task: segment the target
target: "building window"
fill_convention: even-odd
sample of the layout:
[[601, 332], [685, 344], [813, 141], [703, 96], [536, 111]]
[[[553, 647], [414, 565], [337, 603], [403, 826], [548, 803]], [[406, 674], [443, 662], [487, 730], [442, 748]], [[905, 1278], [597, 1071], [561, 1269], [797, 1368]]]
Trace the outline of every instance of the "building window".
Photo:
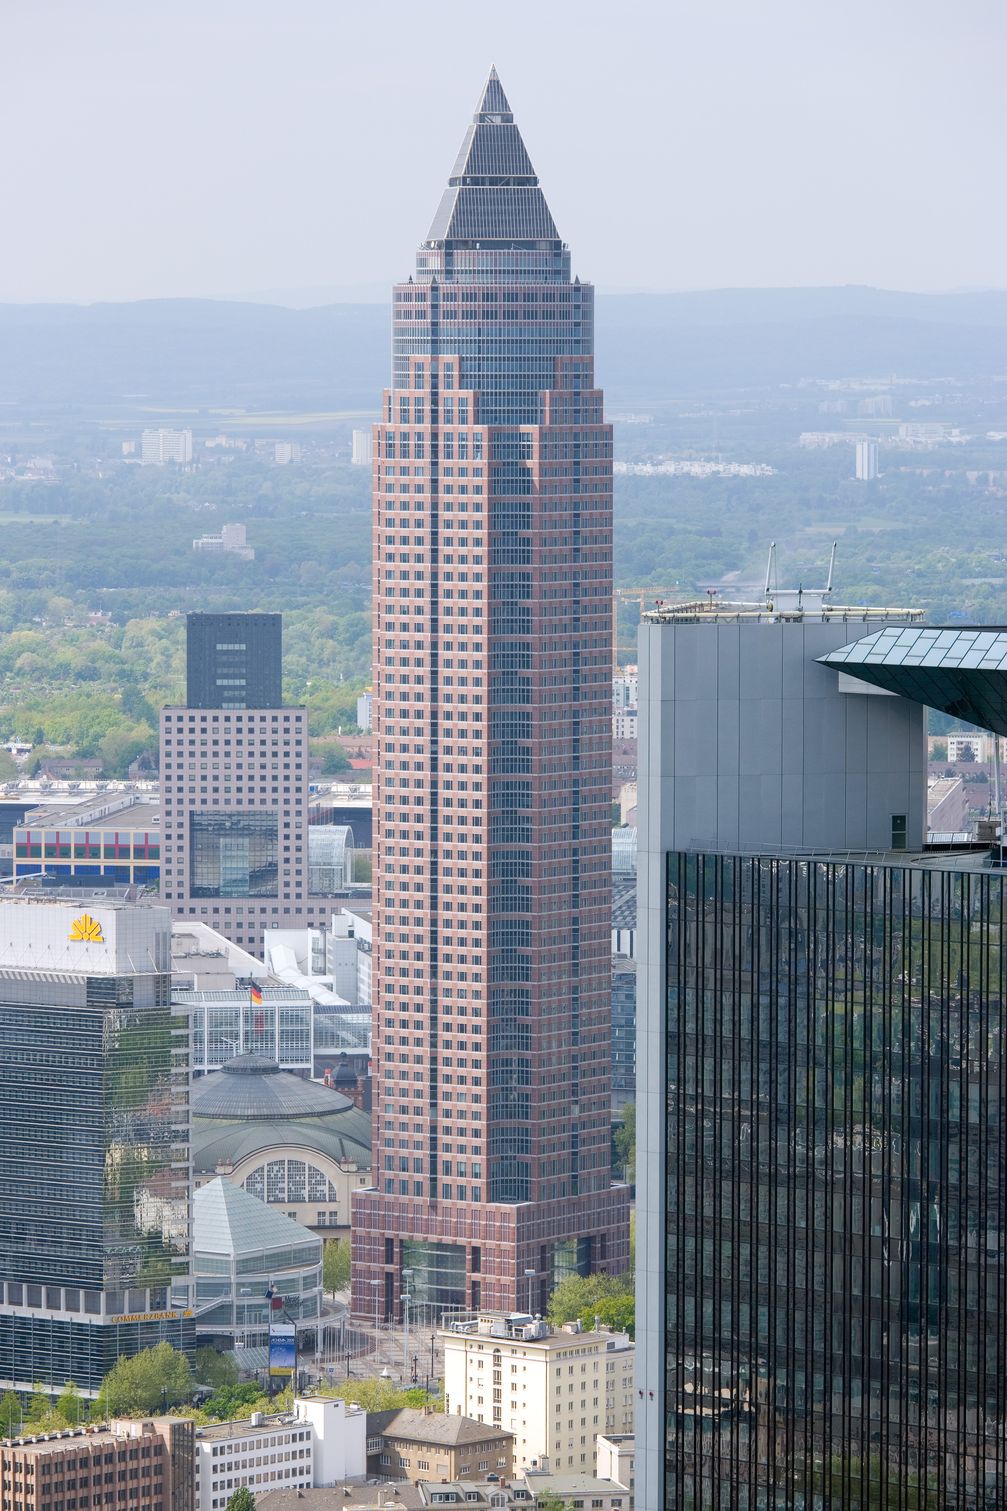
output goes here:
[[276, 810], [261, 810], [256, 812], [212, 812], [191, 814], [190, 895], [196, 898], [229, 897], [271, 897], [276, 895], [278, 884], [278, 823]]

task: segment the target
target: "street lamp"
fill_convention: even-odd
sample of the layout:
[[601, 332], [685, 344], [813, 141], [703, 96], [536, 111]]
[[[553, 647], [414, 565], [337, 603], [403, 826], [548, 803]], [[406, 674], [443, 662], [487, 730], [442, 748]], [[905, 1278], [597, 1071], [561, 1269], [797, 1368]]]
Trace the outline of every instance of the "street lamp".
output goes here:
[[[237, 1335], [238, 1324], [237, 1320], [239, 1303], [238, 1297], [252, 1296], [252, 1291], [251, 1287], [245, 1286], [239, 1288], [234, 1298], [234, 1330]], [[248, 1308], [247, 1303], [242, 1306], [243, 1327], [247, 1327], [249, 1322], [248, 1313]]]
[[523, 1273], [528, 1282], [528, 1311], [529, 1315], [533, 1315], [532, 1302], [532, 1288], [533, 1282], [538, 1272], [532, 1268], [526, 1268]]
[[409, 1309], [412, 1297], [408, 1291], [404, 1291], [400, 1298], [403, 1310], [403, 1380], [407, 1379], [408, 1369]]
[[402, 1302], [404, 1331], [403, 1336], [403, 1379], [407, 1378], [408, 1362], [409, 1305], [412, 1300], [411, 1289], [411, 1282], [415, 1271], [410, 1267], [403, 1267], [402, 1276], [403, 1292], [401, 1298]]

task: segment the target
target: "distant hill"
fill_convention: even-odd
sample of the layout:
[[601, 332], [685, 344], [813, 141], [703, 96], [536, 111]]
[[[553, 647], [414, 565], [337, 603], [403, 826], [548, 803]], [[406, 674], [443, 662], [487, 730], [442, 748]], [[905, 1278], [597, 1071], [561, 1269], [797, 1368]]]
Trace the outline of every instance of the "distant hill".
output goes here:
[[[333, 305], [306, 309], [212, 300], [166, 300], [94, 305], [0, 305], [0, 403], [18, 409], [112, 409], [122, 403], [187, 407], [301, 410], [373, 409], [389, 374], [388, 308], [380, 305]], [[647, 402], [690, 393], [793, 382], [804, 376], [876, 375], [973, 377], [1007, 371], [1007, 292], [920, 295], [850, 287], [599, 296], [597, 316], [598, 376], [613, 399]]]

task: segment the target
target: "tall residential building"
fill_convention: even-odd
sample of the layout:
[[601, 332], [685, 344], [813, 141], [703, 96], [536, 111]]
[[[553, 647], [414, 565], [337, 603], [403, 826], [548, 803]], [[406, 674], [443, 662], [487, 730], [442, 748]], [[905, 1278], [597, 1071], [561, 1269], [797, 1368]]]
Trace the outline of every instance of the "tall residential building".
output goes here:
[[1007, 920], [1007, 876], [1000, 844], [926, 844], [926, 705], [1007, 732], [1007, 633], [923, 627], [906, 615], [789, 608], [772, 614], [673, 611], [648, 616], [641, 633], [640, 1086], [637, 1504], [663, 1507], [782, 1506], [974, 1508], [1007, 1505], [1007, 1383], [1003, 1319], [1007, 1295], [1007, 1146], [1004, 1139], [1004, 927]]
[[354, 429], [352, 433], [352, 448], [351, 457], [352, 465], [359, 466], [370, 466], [373, 459], [373, 439], [370, 430]]
[[867, 439], [857, 441], [855, 463], [857, 480], [866, 481], [874, 481], [878, 476], [878, 446], [876, 442]]
[[171, 462], [187, 466], [192, 461], [192, 431], [188, 429], [178, 431], [164, 428], [147, 428], [141, 434], [141, 463], [145, 465], [164, 465]]
[[37, 1380], [58, 1392], [69, 1378], [92, 1398], [116, 1359], [166, 1340], [191, 1353], [195, 1343], [191, 1315], [172, 1307], [171, 1287], [185, 1282], [190, 1268], [188, 1056], [188, 1016], [170, 1003], [170, 918], [166, 908], [110, 899], [106, 894], [56, 902], [25, 894], [0, 901], [0, 1342], [0, 1388], [30, 1391]]
[[162, 894], [175, 917], [201, 920], [238, 945], [260, 953], [265, 929], [320, 923], [332, 908], [323, 899], [308, 899], [308, 738], [306, 709], [281, 706], [280, 615], [239, 612], [235, 614], [189, 614], [187, 624], [187, 706], [161, 710], [160, 737], [163, 832]]
[[566, 1273], [624, 1269], [628, 1259], [628, 1191], [610, 1180], [609, 1035], [612, 441], [593, 373], [593, 290], [575, 278], [497, 75], [491, 72], [411, 279], [395, 288], [393, 374], [375, 430], [373, 646], [378, 809], [374, 968], [379, 1096], [376, 1189], [354, 1200], [354, 1310], [373, 1317], [378, 1288], [385, 1315], [397, 1315], [405, 1281], [415, 1307], [518, 1305], [533, 1275], [536, 1307]]
[[634, 1417], [634, 1348], [626, 1334], [583, 1330], [577, 1322], [554, 1329], [541, 1319], [518, 1313], [507, 1316], [486, 1314], [462, 1316], [440, 1334], [444, 1347], [444, 1410], [503, 1428], [514, 1435], [514, 1463], [518, 1468], [549, 1467], [554, 1473], [587, 1472], [594, 1470], [598, 1433], [632, 1433]]

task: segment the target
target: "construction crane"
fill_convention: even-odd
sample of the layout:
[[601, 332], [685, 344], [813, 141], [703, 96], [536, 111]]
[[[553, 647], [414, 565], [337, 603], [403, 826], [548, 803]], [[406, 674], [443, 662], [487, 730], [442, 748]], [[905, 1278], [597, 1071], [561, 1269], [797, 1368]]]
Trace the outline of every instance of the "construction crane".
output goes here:
[[682, 590], [679, 584], [669, 587], [646, 587], [616, 588], [613, 592], [613, 671], [618, 672], [620, 651], [628, 651], [631, 657], [635, 655], [636, 647], [619, 643], [618, 626], [619, 607], [621, 603], [638, 603], [640, 618], [648, 606], [666, 602], [680, 595]]

